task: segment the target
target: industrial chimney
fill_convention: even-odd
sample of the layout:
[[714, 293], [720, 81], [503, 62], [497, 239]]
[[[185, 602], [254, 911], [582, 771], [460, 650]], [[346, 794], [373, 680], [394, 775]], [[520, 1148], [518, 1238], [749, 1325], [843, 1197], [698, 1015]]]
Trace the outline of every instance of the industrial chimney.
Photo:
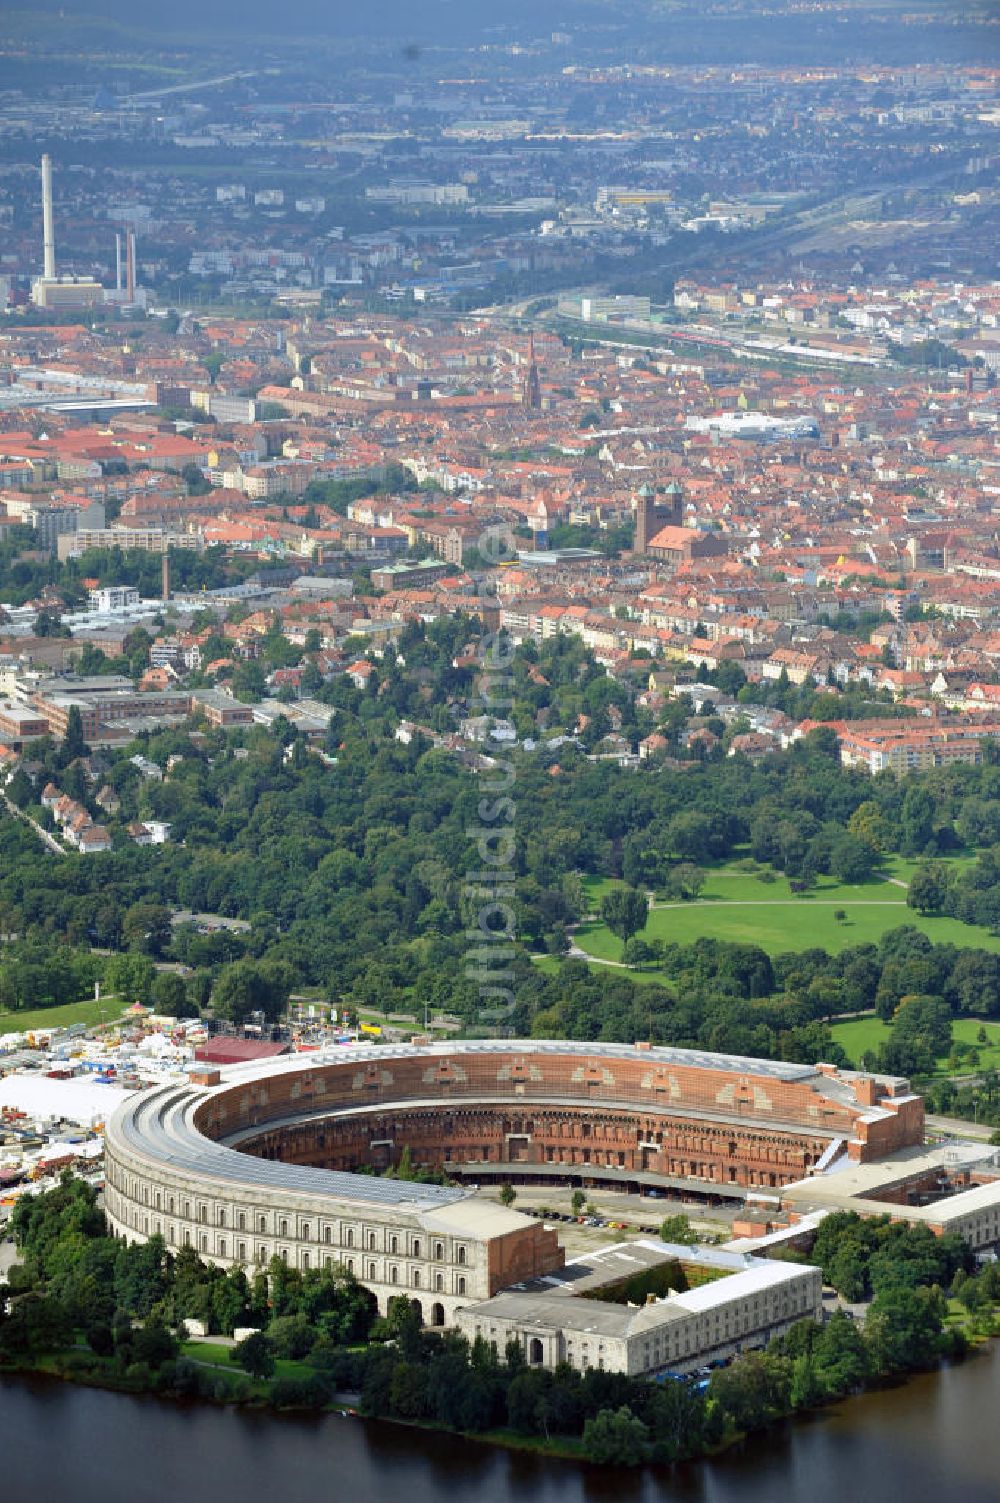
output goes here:
[[126, 297], [129, 304], [135, 303], [136, 270], [136, 239], [134, 230], [130, 228], [127, 232], [126, 249]]
[[46, 281], [54, 281], [56, 276], [53, 217], [51, 157], [45, 153], [41, 160], [43, 211], [44, 277]]
[[122, 236], [120, 231], [115, 234], [116, 248], [116, 291], [120, 294], [122, 291]]

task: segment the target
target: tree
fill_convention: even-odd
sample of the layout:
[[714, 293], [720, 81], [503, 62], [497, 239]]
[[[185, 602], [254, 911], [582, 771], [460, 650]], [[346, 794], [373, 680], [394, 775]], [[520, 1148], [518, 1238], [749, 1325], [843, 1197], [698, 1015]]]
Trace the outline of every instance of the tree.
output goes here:
[[638, 936], [634, 936], [625, 943], [622, 952], [622, 959], [626, 966], [638, 968], [655, 960], [657, 953], [653, 946]]
[[276, 1365], [276, 1356], [273, 1341], [262, 1331], [255, 1331], [234, 1346], [232, 1354], [234, 1359], [253, 1379], [264, 1380], [273, 1375]]
[[816, 1359], [810, 1354], [802, 1354], [793, 1361], [789, 1398], [793, 1408], [797, 1409], [813, 1407], [821, 1403], [826, 1397], [826, 1391]]
[[109, 956], [104, 969], [104, 985], [106, 990], [119, 996], [128, 1004], [137, 1002], [147, 1005], [155, 972], [153, 964], [147, 956], [134, 953], [121, 953]]
[[883, 1291], [872, 1302], [865, 1324], [865, 1334], [875, 1370], [882, 1374], [918, 1369], [934, 1362], [939, 1354], [943, 1315], [946, 1306], [943, 1299], [936, 1299], [931, 1289], [909, 1289], [897, 1286]]
[[890, 847], [892, 836], [890, 826], [884, 816], [878, 803], [873, 800], [867, 800], [858, 806], [848, 820], [847, 828], [850, 833], [864, 840], [879, 854]]
[[915, 1045], [927, 1051], [932, 1059], [946, 1056], [950, 1050], [952, 1035], [952, 1015], [948, 1004], [938, 997], [923, 995], [903, 997], [896, 1012], [893, 1033], [893, 1042], [898, 1045], [905, 1043]]
[[866, 882], [871, 876], [877, 860], [877, 851], [866, 839], [845, 832], [835, 840], [830, 852], [830, 871], [838, 881], [845, 884], [856, 885]]
[[30, 779], [20, 766], [18, 767], [10, 778], [6, 788], [7, 795], [11, 802], [23, 810], [32, 802], [35, 796], [35, 789]]
[[69, 628], [62, 621], [57, 611], [45, 609], [39, 611], [35, 619], [34, 628], [35, 634], [40, 637], [67, 637], [71, 635]]
[[281, 1016], [287, 1003], [291, 983], [288, 975], [279, 967], [247, 961], [240, 961], [222, 968], [212, 992], [212, 1007], [217, 1016], [241, 1023], [255, 1012], [261, 1012], [268, 1021], [274, 1022]]
[[710, 1398], [715, 1398], [728, 1416], [731, 1426], [738, 1431], [746, 1432], [770, 1423], [788, 1413], [790, 1408], [791, 1366], [789, 1359], [767, 1353], [751, 1352], [734, 1361], [729, 1367], [715, 1371], [710, 1382]]
[[198, 1009], [189, 998], [186, 984], [182, 976], [173, 971], [165, 971], [155, 974], [150, 991], [150, 1003], [159, 1014], [180, 1018], [198, 1017]]
[[571, 1208], [574, 1216], [580, 1216], [586, 1203], [586, 1195], [582, 1190], [578, 1189], [573, 1192], [571, 1199]]
[[589, 1460], [605, 1465], [640, 1465], [648, 1455], [649, 1429], [628, 1407], [623, 1405], [618, 1410], [602, 1409], [585, 1423], [583, 1434], [583, 1449]]
[[676, 1213], [665, 1218], [660, 1227], [660, 1237], [663, 1242], [687, 1245], [694, 1245], [697, 1241], [697, 1235], [692, 1227], [688, 1215], [681, 1213]]
[[171, 911], [165, 905], [148, 902], [137, 902], [127, 909], [122, 920], [122, 942], [128, 949], [156, 957], [160, 956], [171, 942]]
[[935, 914], [943, 912], [950, 886], [947, 870], [941, 862], [934, 861], [922, 863], [911, 876], [906, 901], [908, 906], [923, 914]]
[[648, 920], [648, 899], [645, 892], [633, 887], [623, 886], [614, 888], [601, 899], [600, 917], [610, 930], [624, 942], [644, 928]]
[[81, 711], [76, 704], [70, 706], [67, 717], [67, 725], [60, 752], [60, 762], [63, 767], [68, 766], [75, 758], [87, 756], [88, 748], [83, 735]]
[[145, 1362], [152, 1370], [158, 1369], [163, 1363], [176, 1357], [180, 1344], [167, 1328], [160, 1316], [152, 1314], [133, 1335], [132, 1348], [133, 1361]]
[[507, 1183], [502, 1186], [499, 1194], [499, 1198], [502, 1205], [507, 1208], [512, 1207], [516, 1199], [516, 1192], [514, 1188], [511, 1184]]
[[672, 817], [667, 827], [666, 842], [669, 848], [683, 861], [694, 863], [704, 862], [716, 854], [713, 821], [708, 815], [690, 809]]
[[865, 1340], [855, 1323], [841, 1310], [834, 1312], [815, 1342], [814, 1352], [826, 1391], [831, 1396], [845, 1394], [860, 1386], [868, 1375], [869, 1361]]
[[918, 855], [924, 852], [933, 838], [933, 822], [935, 811], [935, 801], [930, 791], [923, 783], [910, 781], [903, 799], [899, 823], [900, 847], [904, 855]]
[[951, 972], [947, 989], [950, 1000], [963, 1012], [974, 1016], [985, 1017], [995, 1016], [1000, 1008], [1000, 956], [978, 949], [963, 950], [959, 952]]
[[683, 901], [694, 901], [698, 897], [705, 882], [707, 874], [704, 870], [690, 862], [681, 862], [668, 873], [666, 887], [670, 896], [678, 898]]

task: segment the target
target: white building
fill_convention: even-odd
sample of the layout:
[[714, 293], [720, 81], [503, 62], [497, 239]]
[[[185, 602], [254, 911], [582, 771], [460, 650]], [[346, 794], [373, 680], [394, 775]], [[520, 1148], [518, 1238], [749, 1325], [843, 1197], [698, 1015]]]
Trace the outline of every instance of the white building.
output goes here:
[[[562, 1362], [582, 1371], [593, 1367], [642, 1378], [663, 1372], [689, 1372], [711, 1360], [727, 1360], [749, 1348], [762, 1347], [802, 1319], [822, 1320], [822, 1274], [818, 1268], [746, 1255], [735, 1251], [679, 1246], [645, 1238], [582, 1256], [558, 1273], [509, 1290], [458, 1311], [455, 1323], [471, 1342], [481, 1336], [502, 1355], [509, 1340], [518, 1341], [529, 1365], [553, 1369]], [[630, 1290], [613, 1291], [627, 1280], [671, 1273], [690, 1274], [692, 1286], [680, 1292], [649, 1293], [641, 1304]]]
[[91, 609], [99, 614], [106, 615], [115, 612], [125, 610], [138, 604], [140, 599], [139, 590], [130, 586], [109, 586], [90, 590], [88, 596]]

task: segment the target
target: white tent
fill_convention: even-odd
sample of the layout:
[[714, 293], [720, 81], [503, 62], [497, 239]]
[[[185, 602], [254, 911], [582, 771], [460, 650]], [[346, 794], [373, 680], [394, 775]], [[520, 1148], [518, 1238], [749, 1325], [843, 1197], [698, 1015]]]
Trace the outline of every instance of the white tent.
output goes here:
[[87, 1127], [106, 1120], [116, 1108], [134, 1092], [122, 1090], [110, 1084], [102, 1084], [87, 1076], [77, 1076], [65, 1081], [31, 1073], [13, 1073], [0, 1080], [0, 1109], [6, 1108], [25, 1113], [28, 1118], [36, 1121], [61, 1119]]

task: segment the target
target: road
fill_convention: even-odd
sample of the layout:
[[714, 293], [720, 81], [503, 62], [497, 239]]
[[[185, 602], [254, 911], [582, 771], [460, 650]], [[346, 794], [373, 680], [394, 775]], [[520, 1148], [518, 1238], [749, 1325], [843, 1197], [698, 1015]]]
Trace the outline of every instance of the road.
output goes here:
[[53, 853], [59, 855], [66, 855], [66, 850], [52, 835], [45, 831], [23, 811], [18, 808], [9, 798], [5, 792], [0, 791], [0, 798], [10, 814], [26, 823], [32, 830]]
[[258, 70], [245, 70], [228, 74], [133, 94], [126, 97], [119, 102], [123, 107], [132, 107], [145, 102], [154, 101], [174, 95], [199, 91], [212, 88], [242, 79], [256, 76]]
[[954, 1136], [974, 1139], [978, 1141], [988, 1142], [995, 1130], [992, 1126], [944, 1116], [928, 1115], [925, 1119], [925, 1125], [929, 1129], [945, 1133], [949, 1136]]

